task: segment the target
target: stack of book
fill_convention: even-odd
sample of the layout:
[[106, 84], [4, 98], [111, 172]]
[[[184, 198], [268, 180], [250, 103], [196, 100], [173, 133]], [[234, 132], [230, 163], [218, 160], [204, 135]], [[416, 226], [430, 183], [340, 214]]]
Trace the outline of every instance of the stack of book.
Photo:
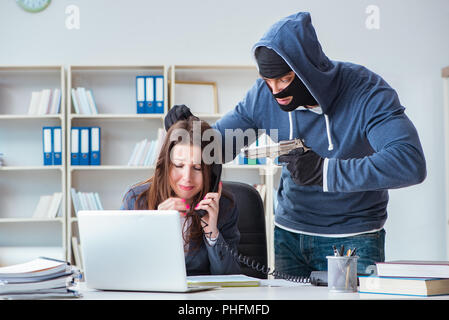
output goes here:
[[61, 96], [61, 90], [56, 88], [52, 90], [50, 89], [45, 89], [41, 91], [36, 91], [32, 93], [31, 99], [28, 111], [28, 115], [38, 115], [53, 114], [57, 114], [60, 112]]
[[79, 293], [75, 288], [75, 283], [81, 278], [79, 270], [67, 262], [48, 258], [41, 257], [28, 262], [0, 268], [0, 298], [7, 299], [35, 299], [65, 297], [80, 297]]
[[104, 210], [98, 193], [96, 192], [78, 192], [73, 188], [71, 188], [71, 196], [73, 205], [74, 207], [75, 213], [76, 215], [79, 210]]
[[87, 90], [81, 86], [77, 88], [72, 88], [71, 93], [73, 104], [74, 109], [76, 114], [98, 114], [98, 110], [91, 90]]
[[61, 215], [60, 208], [62, 200], [62, 192], [56, 192], [51, 195], [45, 195], [41, 196], [33, 214], [32, 217], [38, 219], [49, 218], [47, 219], [55, 218]]
[[399, 295], [422, 296], [449, 295], [449, 261], [414, 261], [403, 260], [399, 261], [395, 261], [376, 263], [377, 267], [377, 276], [363, 276], [359, 277], [360, 285], [360, 293], [365, 294], [380, 294]]

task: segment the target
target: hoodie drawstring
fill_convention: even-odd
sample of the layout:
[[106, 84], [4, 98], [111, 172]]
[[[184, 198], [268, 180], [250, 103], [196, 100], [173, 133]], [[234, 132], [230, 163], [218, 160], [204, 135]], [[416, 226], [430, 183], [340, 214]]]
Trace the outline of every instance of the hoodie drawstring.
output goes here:
[[326, 126], [327, 135], [328, 141], [328, 149], [329, 151], [333, 150], [333, 145], [331, 137], [329, 121], [328, 116], [329, 115], [325, 114], [324, 115]]
[[292, 112], [288, 112], [289, 118], [290, 129], [289, 136], [289, 140], [292, 140], [293, 138], [293, 129], [292, 116]]
[[[331, 151], [332, 151], [334, 147], [332, 141], [330, 129], [329, 119], [327, 114], [324, 114], [324, 117], [326, 126], [326, 130], [328, 142], [328, 150]], [[290, 131], [289, 132], [289, 140], [292, 140], [293, 138], [293, 129], [292, 112], [288, 112], [289, 116]]]

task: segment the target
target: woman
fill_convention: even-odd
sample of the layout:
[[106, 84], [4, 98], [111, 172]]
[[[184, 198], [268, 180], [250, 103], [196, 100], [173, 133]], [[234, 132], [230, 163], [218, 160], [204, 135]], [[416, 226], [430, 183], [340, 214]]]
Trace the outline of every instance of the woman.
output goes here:
[[[202, 145], [194, 144], [193, 133], [194, 123], [201, 128], [201, 138], [205, 131], [212, 128], [206, 123], [194, 117], [177, 122], [168, 130], [158, 158], [154, 174], [151, 178], [132, 187], [125, 195], [121, 210], [179, 210], [183, 234], [187, 275], [212, 274], [240, 274], [240, 268], [238, 263], [232, 256], [228, 248], [236, 249], [240, 239], [240, 234], [238, 228], [238, 212], [232, 195], [224, 190], [220, 181], [218, 192], [208, 192], [211, 184], [211, 165], [205, 164], [201, 155], [206, 143], [200, 139]], [[185, 132], [184, 139], [173, 139], [180, 132]], [[206, 214], [201, 218], [194, 210], [205, 210]]]

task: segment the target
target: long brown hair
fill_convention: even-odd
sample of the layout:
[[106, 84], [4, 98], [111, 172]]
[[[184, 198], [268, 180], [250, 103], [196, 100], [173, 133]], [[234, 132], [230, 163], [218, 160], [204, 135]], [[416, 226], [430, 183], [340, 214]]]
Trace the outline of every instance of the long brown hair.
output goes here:
[[[144, 209], [153, 210], [157, 209], [158, 205], [167, 199], [176, 195], [170, 184], [170, 171], [173, 165], [170, 158], [171, 152], [174, 146], [181, 143], [189, 143], [191, 146], [197, 143], [194, 138], [194, 124], [196, 129], [200, 128], [201, 135], [199, 141], [202, 152], [209, 142], [201, 139], [205, 130], [212, 129], [207, 122], [199, 120], [195, 117], [190, 117], [189, 119], [176, 122], [167, 132], [165, 139], [161, 147], [157, 161], [154, 175], [150, 178], [136, 185], [140, 185], [146, 183], [150, 184], [149, 189], [137, 196], [135, 204], [135, 209]], [[191, 222], [189, 229], [182, 235], [186, 245], [193, 240], [196, 244], [193, 248], [197, 248], [201, 244], [202, 232], [201, 220], [199, 216], [193, 212], [193, 208], [190, 208], [187, 212], [186, 218], [184, 223], [185, 225], [190, 218]], [[204, 163], [202, 156], [201, 163], [201, 169], [203, 177], [203, 184], [201, 190], [194, 197], [192, 203], [196, 204], [200, 202], [210, 190], [209, 189], [211, 177], [211, 165]], [[176, 130], [183, 130], [187, 133], [188, 141], [181, 139], [172, 139], [177, 136]], [[145, 197], [147, 201], [142, 201]]]

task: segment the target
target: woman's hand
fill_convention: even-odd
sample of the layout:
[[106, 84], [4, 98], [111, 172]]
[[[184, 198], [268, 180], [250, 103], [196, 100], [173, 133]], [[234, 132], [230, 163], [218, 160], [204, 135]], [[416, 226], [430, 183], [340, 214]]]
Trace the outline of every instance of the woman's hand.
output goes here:
[[190, 208], [189, 204], [187, 204], [185, 199], [174, 197], [172, 197], [167, 199], [158, 205], [157, 210], [176, 210], [180, 212], [181, 214], [185, 215], [185, 212]]
[[201, 218], [201, 222], [203, 229], [204, 233], [211, 238], [216, 238], [218, 235], [218, 230], [217, 226], [219, 210], [219, 200], [221, 196], [222, 187], [222, 183], [220, 181], [219, 185], [218, 192], [214, 193], [213, 192], [207, 193], [203, 200], [200, 201], [194, 209], [195, 210], [199, 210], [201, 209], [207, 211], [207, 214]]

